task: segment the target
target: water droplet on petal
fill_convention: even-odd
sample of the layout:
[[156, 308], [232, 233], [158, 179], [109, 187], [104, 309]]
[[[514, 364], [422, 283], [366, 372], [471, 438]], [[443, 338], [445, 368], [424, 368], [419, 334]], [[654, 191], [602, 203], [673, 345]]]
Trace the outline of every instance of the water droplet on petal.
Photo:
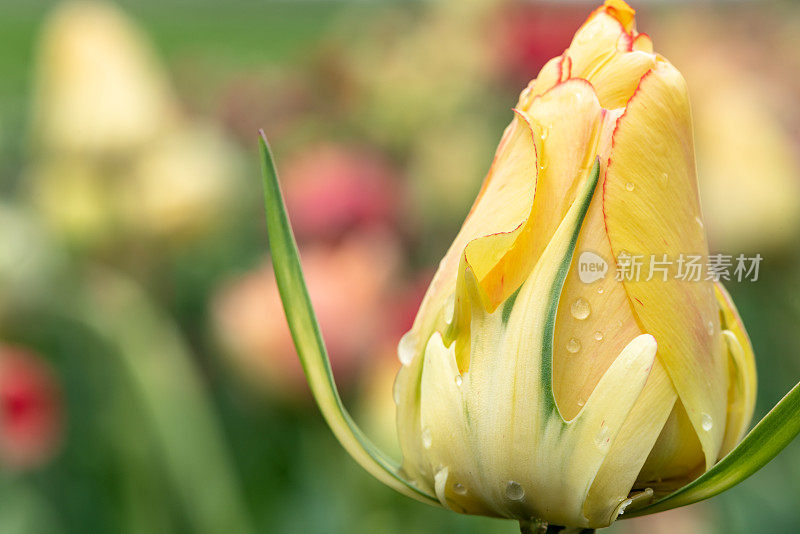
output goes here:
[[572, 303], [571, 308], [571, 312], [574, 318], [580, 320], [584, 320], [590, 315], [591, 309], [588, 301], [584, 298], [580, 297]]
[[574, 338], [572, 338], [567, 342], [566, 347], [567, 351], [574, 354], [580, 351], [581, 347], [581, 343], [578, 339]]
[[525, 492], [521, 485], [517, 482], [512, 480], [507, 482], [505, 490], [506, 496], [511, 500], [515, 501], [519, 501], [523, 499], [525, 495]]
[[666, 183], [667, 182], [669, 177], [668, 174], [669, 173], [663, 172], [661, 176], [662, 181]]
[[695, 219], [696, 223], [698, 224], [700, 228], [704, 228], [704, 224], [702, 220], [699, 216], [696, 216]]
[[708, 333], [709, 335], [713, 335], [714, 333], [714, 326], [713, 321], [708, 321], [707, 328]]
[[584, 399], [580, 399], [580, 397], [577, 402], [577, 403], [579, 407], [583, 407], [584, 406], [586, 401]]
[[432, 444], [432, 438], [431, 434], [430, 429], [426, 427], [423, 429], [421, 434], [422, 444], [425, 449], [430, 449]]
[[459, 495], [464, 495], [467, 493], [467, 489], [463, 484], [459, 483], [455, 483], [453, 486], [453, 492]]
[[713, 426], [713, 422], [712, 418], [709, 414], [705, 413], [701, 413], [701, 425], [703, 430], [707, 432], [711, 430]]
[[594, 339], [597, 341], [602, 341], [604, 337], [604, 334], [600, 331], [596, 331], [594, 334]]
[[604, 288], [600, 287], [602, 288], [598, 288], [597, 293], [599, 294], [603, 294], [604, 292]]
[[628, 182], [625, 187], [626, 187], [626, 190], [630, 192], [634, 191], [635, 187], [635, 184], [632, 182]]
[[461, 376], [462, 375], [456, 375], [454, 381], [455, 379], [455, 384], [460, 387], [462, 384], [463, 380]]

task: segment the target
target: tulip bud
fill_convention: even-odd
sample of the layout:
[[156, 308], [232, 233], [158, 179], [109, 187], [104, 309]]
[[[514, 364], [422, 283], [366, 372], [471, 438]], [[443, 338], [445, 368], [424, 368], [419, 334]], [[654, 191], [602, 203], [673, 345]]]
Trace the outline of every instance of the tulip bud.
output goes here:
[[[404, 474], [444, 506], [460, 512], [587, 528], [607, 527], [638, 494], [669, 493], [710, 468], [740, 440], [752, 416], [755, 399], [755, 365], [751, 347], [736, 310], [722, 287], [703, 275], [697, 280], [679, 277], [679, 260], [653, 275], [654, 259], [709, 255], [697, 188], [690, 110], [686, 85], [678, 70], [654, 51], [649, 36], [635, 31], [633, 10], [621, 0], [608, 0], [580, 27], [567, 51], [548, 62], [521, 95], [476, 202], [435, 275], [412, 328], [399, 345], [401, 368], [395, 386]], [[615, 277], [614, 258], [643, 258], [639, 277]], [[582, 256], [609, 268], [581, 277]]]

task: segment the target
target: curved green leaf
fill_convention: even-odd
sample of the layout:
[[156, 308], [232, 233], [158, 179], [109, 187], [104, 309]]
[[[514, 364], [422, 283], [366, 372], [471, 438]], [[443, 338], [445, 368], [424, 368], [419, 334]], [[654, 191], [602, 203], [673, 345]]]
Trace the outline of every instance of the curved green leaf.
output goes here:
[[339, 441], [352, 457], [373, 476], [388, 486], [403, 494], [429, 504], [440, 506], [438, 499], [417, 488], [400, 474], [399, 467], [382, 452], [376, 448], [357, 426], [341, 402], [333, 377], [327, 353], [308, 294], [301, 267], [297, 247], [290, 225], [281, 193], [273, 160], [266, 138], [261, 131], [260, 146], [262, 164], [268, 236], [277, 283], [292, 336], [312, 393], [326, 421]]
[[736, 485], [757, 471], [771, 460], [795, 438], [800, 431], [800, 384], [797, 384], [750, 432], [739, 445], [709, 470], [697, 479], [669, 495], [643, 508], [626, 513], [624, 517], [635, 517], [667, 510], [695, 503], [712, 497]]

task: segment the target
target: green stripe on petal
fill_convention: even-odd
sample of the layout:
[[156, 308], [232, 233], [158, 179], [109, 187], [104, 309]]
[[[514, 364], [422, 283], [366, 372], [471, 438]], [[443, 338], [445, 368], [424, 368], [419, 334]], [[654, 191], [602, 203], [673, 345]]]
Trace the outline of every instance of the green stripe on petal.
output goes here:
[[312, 393], [326, 421], [342, 445], [361, 466], [381, 482], [405, 495], [426, 503], [439, 506], [437, 498], [415, 487], [400, 474], [396, 463], [375, 447], [357, 426], [341, 402], [333, 377], [327, 353], [308, 294], [299, 259], [296, 243], [290, 226], [270, 149], [262, 132], [259, 142], [261, 153], [268, 236], [277, 283], [292, 336]]

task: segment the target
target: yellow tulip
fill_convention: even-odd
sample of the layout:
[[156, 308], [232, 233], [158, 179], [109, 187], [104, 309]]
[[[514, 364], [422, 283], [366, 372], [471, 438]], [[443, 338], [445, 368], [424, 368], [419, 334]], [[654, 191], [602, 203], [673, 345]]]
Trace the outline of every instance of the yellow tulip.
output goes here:
[[[395, 384], [403, 474], [424, 493], [435, 495], [442, 506], [461, 512], [588, 528], [609, 526], [633, 499], [669, 493], [711, 468], [740, 441], [751, 419], [755, 401], [755, 367], [752, 349], [736, 310], [722, 286], [712, 280], [684, 280], [677, 276], [674, 262], [665, 275], [648, 279], [649, 257], [709, 256], [696, 179], [690, 108], [685, 80], [674, 66], [654, 51], [649, 37], [635, 30], [634, 11], [621, 0], [607, 0], [579, 29], [567, 51], [547, 63], [521, 95], [476, 202], [435, 275], [411, 331], [402, 340], [398, 351], [403, 365]], [[609, 274], [587, 282], [579, 277], [579, 256], [585, 252], [610, 262]], [[612, 260], [626, 254], [645, 258], [639, 280], [614, 277]]]

